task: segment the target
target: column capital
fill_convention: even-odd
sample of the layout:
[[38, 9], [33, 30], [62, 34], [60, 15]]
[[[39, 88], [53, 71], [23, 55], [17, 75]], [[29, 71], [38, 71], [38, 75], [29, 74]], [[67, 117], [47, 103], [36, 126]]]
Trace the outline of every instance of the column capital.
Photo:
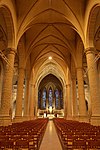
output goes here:
[[96, 50], [95, 47], [87, 47], [85, 50], [85, 52], [86, 54], [93, 53], [95, 54]]
[[25, 70], [25, 68], [23, 67], [19, 67], [18, 70]]
[[72, 85], [70, 84], [66, 84], [66, 88], [70, 87]]
[[30, 82], [30, 86], [35, 88], [35, 84], [31, 83]]
[[78, 67], [75, 69], [79, 70], [83, 70], [83, 67]]
[[12, 48], [6, 48], [6, 53], [9, 54], [15, 54], [16, 53], [16, 49]]
[[76, 75], [72, 75], [71, 78], [73, 80], [77, 79], [76, 78]]

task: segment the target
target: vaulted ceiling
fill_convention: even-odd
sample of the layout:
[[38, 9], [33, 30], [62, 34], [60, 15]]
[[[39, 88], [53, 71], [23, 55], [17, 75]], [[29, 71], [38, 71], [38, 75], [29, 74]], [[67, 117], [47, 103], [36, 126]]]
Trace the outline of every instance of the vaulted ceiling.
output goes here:
[[[42, 0], [11, 0], [7, 1], [3, 0], [0, 2], [4, 2], [9, 8], [11, 11], [11, 15], [10, 13], [8, 14], [12, 16], [13, 20], [13, 28], [12, 33], [14, 29], [14, 32], [15, 42], [14, 42], [18, 50], [17, 49], [17, 54], [22, 56], [26, 67], [26, 64], [30, 70], [34, 69], [35, 74], [40, 70], [40, 75], [45, 67], [45, 73], [48, 65], [49, 69], [51, 65], [51, 62], [54, 69], [53, 70], [58, 67], [58, 72], [55, 73], [58, 74], [60, 70], [61, 74], [66, 74], [66, 67], [70, 68], [71, 62], [73, 60], [76, 66], [77, 59], [76, 54], [77, 45], [79, 40], [84, 48], [87, 40], [88, 42], [87, 38], [88, 22], [90, 25], [91, 16], [95, 16], [93, 21], [92, 22], [92, 29], [94, 30], [91, 30], [92, 34], [90, 35], [89, 33], [89, 36], [93, 35], [98, 40], [94, 40], [95, 47], [99, 50], [100, 50], [100, 37], [98, 41], [100, 26], [100, 19], [99, 21], [100, 15], [100, 1], [98, 0]], [[4, 10], [1, 9], [0, 14], [0, 19], [2, 23], [2, 29], [4, 26], [4, 32], [6, 33], [6, 26], [5, 19], [8, 19], [5, 16]], [[52, 56], [52, 60], [48, 61], [48, 56]], [[6, 41], [7, 37], [6, 34], [3, 36]], [[12, 25], [8, 24], [8, 27]], [[86, 64], [85, 58], [84, 60], [85, 64]], [[84, 52], [83, 50], [83, 54], [84, 56]], [[92, 10], [95, 9], [96, 11]], [[48, 74], [52, 72], [47, 73]]]
[[[56, 61], [62, 68], [65, 73], [66, 71], [67, 66], [70, 67], [70, 62], [71, 54], [74, 58], [75, 49], [77, 42], [76, 42], [78, 38], [82, 37], [84, 41], [83, 28], [82, 30], [83, 24], [82, 20], [85, 11], [86, 1], [84, 0], [77, 1], [77, 2], [65, 0], [44, 0], [46, 1], [40, 0], [35, 0], [33, 3], [33, 0], [28, 1], [26, 0], [24, 5], [24, 0], [16, 0], [15, 2], [17, 11], [18, 21], [18, 38], [19, 40], [23, 38], [25, 42], [25, 52], [27, 56], [27, 60], [30, 59], [31, 67], [35, 67], [40, 68], [43, 63], [47, 60], [49, 56], [52, 56], [53, 60], [51, 61]], [[78, 5], [79, 7], [76, 6]]]

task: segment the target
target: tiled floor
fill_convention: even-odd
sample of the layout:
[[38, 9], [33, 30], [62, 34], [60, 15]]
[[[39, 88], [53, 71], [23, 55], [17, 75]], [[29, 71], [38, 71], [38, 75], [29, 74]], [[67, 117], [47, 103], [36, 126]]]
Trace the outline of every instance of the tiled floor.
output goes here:
[[38, 150], [62, 150], [61, 143], [60, 142], [57, 134], [56, 131], [54, 124], [52, 120], [49, 120], [45, 133], [41, 144], [40, 147], [40, 149]]

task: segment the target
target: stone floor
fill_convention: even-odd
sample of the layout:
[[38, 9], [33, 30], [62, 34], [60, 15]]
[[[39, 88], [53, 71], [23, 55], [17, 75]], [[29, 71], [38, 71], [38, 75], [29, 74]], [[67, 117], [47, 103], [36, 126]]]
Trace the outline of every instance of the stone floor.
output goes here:
[[40, 148], [39, 150], [62, 150], [62, 147], [57, 134], [56, 131], [54, 124], [52, 120], [49, 120], [45, 133], [43, 139], [41, 143]]

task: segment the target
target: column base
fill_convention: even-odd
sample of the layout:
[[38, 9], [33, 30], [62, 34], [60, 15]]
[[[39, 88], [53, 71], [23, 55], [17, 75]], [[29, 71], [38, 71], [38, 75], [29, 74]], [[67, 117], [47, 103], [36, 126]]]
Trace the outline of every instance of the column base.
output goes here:
[[88, 116], [78, 116], [78, 120], [79, 122], [83, 122], [90, 123], [89, 118]]
[[69, 120], [73, 120], [72, 117], [73, 116], [67, 116], [66, 119]]
[[79, 121], [79, 116], [77, 114], [76, 116], [72, 116], [72, 120], [77, 121]]
[[90, 122], [91, 124], [96, 126], [100, 126], [100, 115], [98, 116], [91, 116]]
[[21, 122], [23, 122], [23, 117], [21, 116], [15, 116], [15, 118], [13, 120], [14, 123]]
[[12, 120], [11, 120], [10, 116], [0, 116], [0, 126], [7, 126], [12, 124]]
[[23, 121], [29, 121], [30, 120], [30, 116], [23, 116]]
[[29, 116], [29, 120], [34, 120], [35, 119], [34, 116]]

